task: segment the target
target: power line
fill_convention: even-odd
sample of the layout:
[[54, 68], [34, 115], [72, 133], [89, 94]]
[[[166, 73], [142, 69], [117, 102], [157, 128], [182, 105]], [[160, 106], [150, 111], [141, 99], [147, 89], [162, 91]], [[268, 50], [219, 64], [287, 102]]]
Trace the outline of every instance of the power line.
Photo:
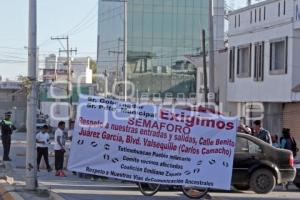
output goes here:
[[[94, 25], [94, 24], [98, 22], [98, 19], [97, 18], [95, 19], [89, 23], [86, 24], [81, 27], [78, 28], [78, 29], [71, 33], [71, 35], [75, 35], [82, 32], [82, 31], [86, 31], [87, 30]], [[121, 13], [116, 13], [116, 14], [106, 18], [104, 18], [100, 20], [99, 19], [99, 23], [107, 21], [113, 19], [118, 16], [120, 16], [123, 14]]]
[[[96, 23], [98, 20], [97, 17], [97, 13], [93, 15], [91, 15], [91, 14], [96, 7], [97, 9], [97, 4], [88, 15], [83, 18], [80, 22], [67, 32], [70, 35], [74, 35], [79, 33], [85, 30], [86, 30]], [[114, 11], [119, 9], [123, 7], [122, 6], [114, 8], [110, 9], [109, 9], [100, 13], [100, 16], [104, 16], [107, 14], [113, 13]], [[100, 19], [99, 22], [102, 22], [108, 19], [114, 18], [115, 17], [119, 15], [120, 14], [116, 14], [114, 15], [113, 15], [104, 19]]]
[[[84, 23], [85, 23], [85, 21], [90, 19], [90, 17], [97, 8], [97, 4], [98, 4], [97, 2], [94, 6], [93, 4], [92, 10], [91, 8], [87, 13], [82, 19], [83, 20], [79, 20], [81, 21], [72, 27], [72, 28], [65, 32], [66, 33], [62, 35], [67, 35], [71, 33], [79, 27]], [[94, 15], [91, 17], [94, 18]]]

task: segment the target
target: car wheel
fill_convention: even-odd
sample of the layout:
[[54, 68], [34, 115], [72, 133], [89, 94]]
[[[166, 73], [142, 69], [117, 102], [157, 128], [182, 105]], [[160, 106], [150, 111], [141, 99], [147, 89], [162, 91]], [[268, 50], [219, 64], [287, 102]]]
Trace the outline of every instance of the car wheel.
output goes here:
[[250, 180], [250, 186], [253, 191], [259, 194], [266, 194], [270, 192], [275, 188], [276, 184], [276, 180], [274, 175], [271, 170], [265, 169], [258, 169], [252, 173]]
[[250, 186], [248, 185], [234, 185], [234, 186], [237, 190], [241, 190], [244, 191], [245, 190], [249, 190], [250, 188]]

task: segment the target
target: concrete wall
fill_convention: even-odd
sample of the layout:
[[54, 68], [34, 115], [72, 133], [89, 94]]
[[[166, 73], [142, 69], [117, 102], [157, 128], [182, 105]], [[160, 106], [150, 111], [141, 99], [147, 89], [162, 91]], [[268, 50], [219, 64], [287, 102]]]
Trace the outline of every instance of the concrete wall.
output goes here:
[[214, 27], [215, 49], [217, 49], [218, 50], [224, 48], [224, 15], [225, 11], [224, 10], [224, 0], [215, 0], [213, 1], [214, 9]]
[[270, 131], [271, 134], [274, 134], [281, 135], [283, 120], [282, 114], [283, 112], [283, 104], [281, 103], [265, 103], [264, 106], [264, 114], [263, 125], [266, 129]]
[[284, 105], [283, 110], [283, 127], [291, 129], [291, 132], [294, 137], [295, 138], [298, 145], [298, 149], [300, 146], [300, 103], [288, 103]]
[[228, 115], [236, 115], [237, 113], [237, 106], [233, 103], [228, 101], [227, 96], [227, 91], [228, 83], [227, 85], [228, 73], [228, 61], [227, 63], [228, 57], [228, 49], [215, 53], [215, 90], [218, 94], [218, 97], [220, 109], [221, 112]]

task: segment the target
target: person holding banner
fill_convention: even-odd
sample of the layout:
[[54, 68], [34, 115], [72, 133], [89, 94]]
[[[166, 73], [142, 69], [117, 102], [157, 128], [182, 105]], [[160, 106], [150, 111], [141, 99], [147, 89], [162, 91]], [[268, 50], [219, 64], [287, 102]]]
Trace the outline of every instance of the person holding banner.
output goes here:
[[63, 170], [64, 157], [65, 149], [65, 143], [64, 134], [63, 132], [65, 128], [65, 123], [64, 121], [60, 121], [58, 124], [58, 127], [56, 131], [55, 132], [54, 140], [55, 142], [54, 146], [55, 154], [55, 162], [56, 176], [60, 176], [64, 177], [66, 176]]

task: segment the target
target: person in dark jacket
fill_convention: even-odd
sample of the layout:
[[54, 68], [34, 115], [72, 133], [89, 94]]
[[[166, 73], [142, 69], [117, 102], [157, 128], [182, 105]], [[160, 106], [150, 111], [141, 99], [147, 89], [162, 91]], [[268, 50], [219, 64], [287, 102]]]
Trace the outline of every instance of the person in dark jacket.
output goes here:
[[280, 146], [281, 148], [289, 150], [293, 152], [293, 156], [296, 157], [297, 153], [300, 150], [297, 148], [297, 144], [294, 138], [294, 137], [291, 136], [290, 129], [284, 128], [282, 132], [283, 136], [280, 140]]
[[254, 120], [254, 128], [253, 126], [255, 134], [254, 135], [258, 138], [265, 142], [270, 144], [271, 146], [272, 144], [272, 142], [270, 132], [263, 128], [261, 124], [261, 121], [260, 120], [256, 120], [255, 122]]
[[14, 130], [17, 130], [11, 121], [11, 112], [6, 112], [5, 115], [5, 119], [0, 122], [1, 130], [1, 136], [3, 147], [3, 161], [11, 161], [10, 157], [9, 157], [11, 142], [11, 136]]

